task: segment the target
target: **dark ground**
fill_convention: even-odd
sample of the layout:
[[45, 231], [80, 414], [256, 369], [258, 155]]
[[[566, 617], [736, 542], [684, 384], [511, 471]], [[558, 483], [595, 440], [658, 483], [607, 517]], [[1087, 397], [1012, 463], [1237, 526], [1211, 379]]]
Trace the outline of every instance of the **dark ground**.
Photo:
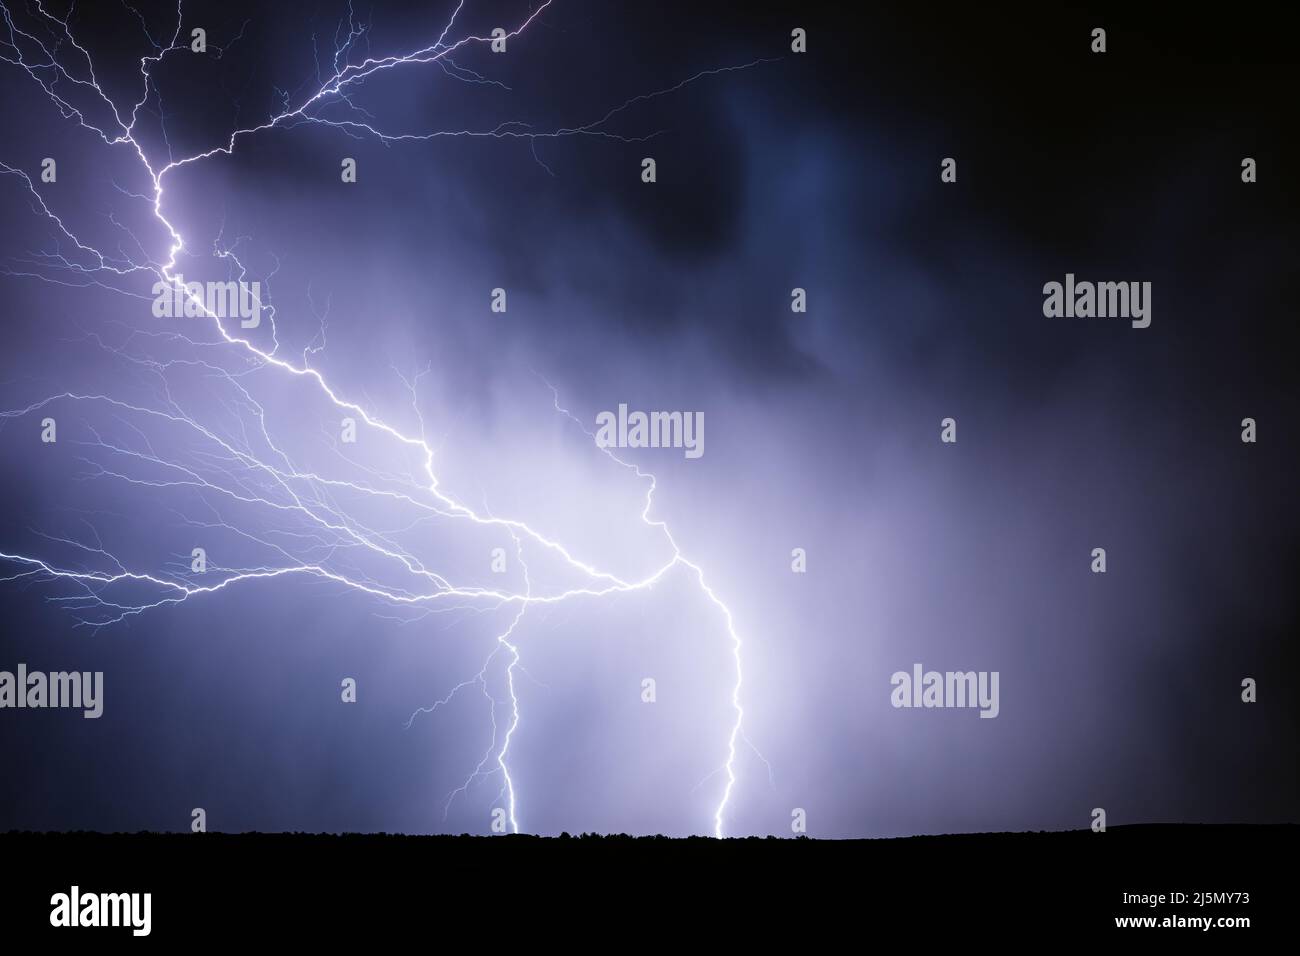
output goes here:
[[[468, 935], [495, 949], [505, 939], [552, 945], [588, 941], [603, 948], [641, 944], [672, 947], [754, 941], [768, 946], [788, 939], [810, 949], [827, 933], [848, 943], [897, 938], [924, 953], [935, 940], [958, 939], [983, 949], [1002, 941], [1134, 936], [1152, 942], [1230, 946], [1293, 935], [1294, 913], [1288, 911], [1300, 826], [1115, 826], [1102, 835], [1086, 831], [955, 835], [856, 841], [751, 839], [733, 840], [608, 837], [420, 837], [389, 835], [8, 833], [0, 836], [0, 924], [7, 944], [34, 934], [95, 945], [134, 940], [125, 928], [52, 929], [50, 896], [77, 884], [85, 892], [152, 892], [152, 939], [159, 943], [233, 941], [448, 941]], [[1116, 928], [1115, 916], [1248, 916], [1250, 928]], [[1123, 893], [1187, 893], [1188, 905], [1152, 907], [1123, 903]], [[1196, 893], [1246, 893], [1250, 902], [1192, 906]]]

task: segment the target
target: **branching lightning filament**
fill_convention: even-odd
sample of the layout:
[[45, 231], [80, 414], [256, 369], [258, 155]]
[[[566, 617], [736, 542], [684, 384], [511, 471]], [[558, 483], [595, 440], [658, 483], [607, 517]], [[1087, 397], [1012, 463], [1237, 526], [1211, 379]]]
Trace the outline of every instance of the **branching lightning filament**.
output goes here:
[[[430, 614], [504, 612], [507, 619], [480, 671], [412, 715], [407, 725], [440, 709], [462, 692], [478, 690], [489, 702], [492, 730], [489, 746], [462, 786], [448, 795], [444, 811], [477, 780], [495, 778], [511, 832], [520, 832], [521, 796], [507, 759], [522, 716], [515, 684], [524, 667], [517, 637], [532, 608], [648, 590], [671, 574], [687, 576], [714, 610], [734, 668], [717, 679], [728, 686], [732, 717], [716, 731], [723, 784], [710, 824], [714, 836], [723, 837], [738, 780], [738, 749], [749, 744], [743, 729], [742, 643], [732, 611], [654, 512], [655, 476], [604, 448], [597, 449], [645, 487], [639, 517], [663, 549], [650, 571], [628, 576], [597, 566], [548, 530], [465, 503], [442, 488], [417, 398], [420, 375], [403, 380], [419, 430], [398, 427], [371, 403], [350, 395], [312, 362], [326, 346], [325, 327], [298, 356], [281, 348], [274, 305], [264, 284], [260, 307], [269, 324], [256, 332], [213, 312], [182, 276], [181, 257], [193, 255], [169, 200], [168, 186], [184, 169], [236, 151], [250, 137], [310, 124], [389, 144], [457, 137], [537, 141], [565, 137], [636, 141], [608, 130], [609, 120], [642, 101], [669, 94], [705, 77], [755, 66], [766, 59], [699, 73], [662, 90], [633, 97], [590, 122], [540, 131], [514, 121], [486, 129], [388, 133], [349, 97], [372, 77], [432, 67], [466, 83], [491, 82], [454, 62], [457, 52], [493, 39], [468, 33], [454, 38], [464, 2], [457, 4], [434, 42], [398, 56], [359, 55], [368, 27], [351, 11], [334, 36], [334, 55], [307, 93], [263, 121], [233, 131], [219, 146], [185, 157], [152, 155], [140, 126], [159, 94], [154, 75], [162, 62], [188, 50], [179, 2], [171, 37], [155, 38], [137, 13], [153, 52], [139, 59], [139, 98], [125, 105], [106, 93], [89, 50], [73, 35], [72, 16], [60, 19], [38, 0], [27, 21], [0, 3], [0, 62], [27, 75], [57, 111], [105, 150], [127, 150], [150, 182], [148, 194], [119, 189], [128, 201], [142, 204], [166, 238], [156, 254], [124, 224], [113, 222], [124, 239], [114, 248], [88, 237], [26, 171], [0, 160], [0, 184], [9, 181], [59, 240], [57, 248], [2, 267], [8, 276], [142, 297], [140, 286], [160, 282], [184, 297], [200, 321], [131, 333], [117, 341], [96, 329], [86, 337], [157, 384], [156, 403], [94, 389], [58, 391], [0, 413], [0, 426], [67, 408], [101, 411], [117, 426], [92, 432], [78, 454], [87, 478], [112, 480], [144, 490], [181, 490], [201, 496], [208, 513], [179, 515], [183, 523], [236, 536], [267, 559], [247, 566], [210, 565], [198, 576], [186, 565], [140, 570], [106, 550], [92, 524], [83, 536], [44, 535], [49, 542], [82, 558], [57, 561], [0, 547], [0, 581], [58, 585], [54, 600], [87, 628], [106, 628], [159, 608], [214, 597], [248, 582], [286, 577], [306, 577], [357, 592], [413, 620]], [[360, 477], [329, 477], [304, 464], [279, 436], [274, 413], [252, 383], [276, 375], [285, 387], [302, 388], [415, 463], [408, 473], [337, 453]], [[402, 541], [409, 533], [443, 522], [484, 532], [510, 545], [523, 578], [515, 586], [487, 587], [430, 567]], [[200, 377], [225, 389], [224, 424], [206, 420], [170, 382], [178, 373]], [[218, 240], [212, 252], [240, 281], [248, 274], [242, 238]], [[575, 583], [563, 588], [539, 587], [528, 563], [543, 557], [565, 568]], [[505, 34], [512, 39], [525, 34], [552, 5], [546, 0]], [[555, 412], [592, 437], [553, 390]], [[189, 456], [163, 454], [164, 436], [182, 439]], [[257, 509], [267, 523], [251, 525], [230, 516], [240, 509]], [[386, 527], [374, 518], [381, 513], [410, 516]]]

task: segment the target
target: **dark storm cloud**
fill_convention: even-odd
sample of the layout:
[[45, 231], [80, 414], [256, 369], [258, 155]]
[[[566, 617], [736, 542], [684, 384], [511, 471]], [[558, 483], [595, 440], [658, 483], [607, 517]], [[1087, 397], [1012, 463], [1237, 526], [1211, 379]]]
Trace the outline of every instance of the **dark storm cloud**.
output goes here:
[[[249, 137], [234, 156], [176, 174], [167, 197], [203, 269], [216, 234], [255, 236], [247, 253], [261, 276], [273, 269], [287, 355], [302, 349], [318, 330], [311, 309], [330, 299], [329, 345], [316, 360], [339, 383], [407, 424], [410, 398], [388, 372], [433, 365], [423, 393], [451, 487], [508, 501], [593, 539], [621, 513], [591, 492], [642, 494], [575, 442], [544, 469], [534, 457], [552, 425], [544, 375], [584, 421], [621, 401], [705, 410], [710, 451], [697, 463], [649, 459], [661, 479], [658, 506], [734, 608], [747, 645], [747, 731], [773, 764], [773, 779], [746, 749], [735, 829], [785, 833], [791, 806], [805, 806], [820, 836], [1081, 826], [1099, 803], [1119, 821], [1293, 819], [1295, 695], [1285, 685], [1296, 551], [1293, 353], [1285, 348], [1295, 292], [1296, 185], [1281, 173], [1295, 146], [1281, 70], [1193, 66], [1169, 59], [1160, 30], [1113, 28], [1113, 68], [1085, 54], [1089, 15], [1071, 12], [1009, 20], [769, 6], [733, 13], [721, 7], [562, 3], [500, 63], [481, 50], [457, 59], [512, 86], [509, 95], [422, 68], [369, 81], [356, 97], [387, 129], [490, 129], [511, 118], [544, 130], [590, 122], [635, 94], [666, 88], [704, 69], [780, 57], [627, 109], [608, 128], [641, 144], [605, 139], [448, 139], [385, 146], [311, 125]], [[51, 653], [107, 674], [113, 702], [96, 739], [50, 724], [11, 749], [32, 787], [5, 791], [0, 826], [184, 827], [189, 806], [206, 800], [223, 827], [421, 829], [441, 826], [441, 799], [483, 755], [484, 714], [470, 700], [403, 735], [404, 719], [481, 666], [484, 635], [472, 622], [399, 628], [325, 585], [247, 588], [233, 602], [166, 610], [87, 641], [32, 591], [3, 593], [15, 625], [8, 660]], [[533, 827], [699, 829], [713, 792], [688, 789], [709, 771], [722, 651], [714, 612], [677, 579], [646, 603], [555, 610], [527, 631], [529, 713], [515, 755]], [[169, 66], [163, 102], [177, 153], [225, 142], [226, 130], [279, 106], [271, 87], [296, 90], [316, 69], [304, 22], [332, 41], [336, 11], [324, 4], [307, 14], [252, 11], [246, 36], [202, 71]], [[62, 339], [106, 319], [135, 323], [137, 303], [4, 279], [15, 344], [5, 379], [150, 394], [151, 380], [84, 349], [70, 362]], [[11, 421], [4, 547], [41, 548], [32, 527], [74, 533], [83, 509], [110, 529], [152, 503], [72, 481], [66, 463], [34, 459]], [[1002, 671], [1002, 714], [995, 720], [891, 709], [888, 676], [913, 664]], [[1042, 285], [1069, 272], [1094, 280], [1151, 280], [1154, 324], [1042, 316]], [[24, 169], [44, 156], [58, 118], [12, 74], [0, 78], [26, 131]], [[376, 54], [440, 28], [431, 12], [375, 9]], [[8, 253], [49, 243], [49, 234], [1, 176]], [[655, 726], [628, 696], [650, 666], [682, 702]], [[73, 206], [103, 205], [111, 169], [59, 183]], [[319, 434], [324, 413], [296, 391], [285, 408], [296, 440]], [[359, 720], [341, 715], [334, 689], [340, 673], [356, 675], [366, 693]], [[140, 562], [183, 551], [177, 527], [135, 542]], [[1235, 698], [1242, 674], [1266, 680], [1269, 708], [1249, 712]], [[213, 6], [212, 42], [237, 31], [242, 15]], [[520, 4], [473, 10], [477, 27], [518, 18]], [[1241, 155], [1256, 155], [1265, 174], [1249, 188], [1237, 177]], [[1111, 557], [1107, 576], [1088, 574], [1088, 550], [1104, 543]], [[500, 322], [487, 311], [488, 291], [502, 285], [512, 300]], [[811, 54], [788, 55], [791, 24], [809, 28]], [[1253, 448], [1236, 440], [1247, 413], [1268, 436]], [[81, 774], [111, 795], [98, 804], [76, 797]], [[339, 187], [340, 157], [359, 159], [360, 183]], [[959, 419], [959, 445], [938, 444], [939, 419]], [[808, 548], [810, 574], [789, 573], [791, 547]], [[486, 793], [447, 825], [473, 828]], [[941, 157], [958, 158], [958, 184], [939, 183]], [[792, 287], [809, 290], [809, 314], [790, 313]], [[659, 182], [639, 182], [642, 156], [659, 160]], [[102, 45], [138, 54], [135, 41], [105, 33]]]

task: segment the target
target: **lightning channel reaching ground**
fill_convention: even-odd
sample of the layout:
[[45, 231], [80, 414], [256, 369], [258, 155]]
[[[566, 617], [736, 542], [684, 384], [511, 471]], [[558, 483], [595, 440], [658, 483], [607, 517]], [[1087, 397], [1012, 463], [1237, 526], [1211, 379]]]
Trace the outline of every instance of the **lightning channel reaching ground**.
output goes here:
[[[498, 775], [510, 830], [520, 832], [516, 785], [506, 760], [521, 716], [515, 681], [523, 666], [515, 632], [529, 607], [647, 590], [675, 570], [688, 574], [724, 623], [734, 666], [729, 685], [733, 718], [725, 729], [724, 785], [712, 818], [713, 835], [723, 837], [738, 778], [738, 749], [752, 747], [744, 733], [742, 643], [732, 611], [708, 582], [703, 569], [684, 555], [665, 521], [653, 516], [656, 477], [604, 448], [599, 450], [646, 485], [640, 520], [664, 541], [667, 555], [651, 572], [628, 578], [599, 568], [529, 523], [471, 507], [441, 489], [417, 396], [418, 377], [406, 381], [419, 433], [403, 431], [368, 406], [344, 396], [310, 360], [325, 347], [324, 330], [293, 360], [281, 356], [274, 303], [262, 292], [272, 346], [263, 348], [216, 314], [179, 272], [179, 258], [191, 253], [165, 207], [169, 175], [219, 155], [229, 155], [248, 137], [309, 123], [388, 143], [456, 136], [536, 140], [580, 136], [639, 141], [607, 130], [610, 119], [641, 102], [672, 93], [702, 78], [770, 62], [767, 58], [698, 73], [665, 89], [632, 97], [592, 122], [540, 132], [515, 121], [484, 130], [441, 130], [419, 133], [385, 133], [349, 95], [376, 74], [430, 64], [464, 82], [500, 85], [454, 63], [453, 53], [493, 39], [469, 33], [449, 41], [465, 3], [461, 0], [434, 42], [409, 53], [379, 57], [353, 55], [369, 32], [351, 10], [336, 32], [332, 63], [301, 100], [257, 124], [234, 130], [222, 145], [184, 157], [152, 160], [136, 129], [143, 111], [160, 96], [152, 72], [168, 57], [189, 48], [181, 40], [185, 16], [179, 2], [169, 40], [157, 41], [134, 9], [153, 51], [139, 60], [140, 97], [123, 109], [105, 92], [88, 49], [73, 36], [72, 13], [61, 19], [37, 1], [33, 23], [23, 28], [8, 4], [1, 4], [0, 60], [27, 73], [62, 116], [98, 137], [106, 147], [131, 150], [152, 185], [148, 194], [119, 192], [146, 205], [167, 236], [166, 254], [154, 257], [126, 225], [113, 221], [137, 252], [106, 252], [82, 237], [45, 200], [29, 173], [0, 161], [0, 177], [20, 181], [33, 212], [49, 221], [61, 239], [60, 248], [3, 268], [8, 275], [64, 285], [91, 286], [142, 299], [131, 282], [155, 278], [184, 297], [216, 338], [202, 341], [178, 331], [132, 331], [124, 343], [111, 343], [97, 330], [86, 336], [160, 382], [159, 406], [153, 407], [98, 392], [62, 391], [0, 413], [0, 423], [66, 405], [102, 408], [138, 436], [132, 443], [91, 431], [92, 441], [78, 443], [118, 465], [82, 457], [89, 477], [115, 480], [147, 489], [184, 489], [203, 494], [212, 514], [205, 520], [181, 515], [189, 525], [222, 529], [275, 556], [274, 562], [208, 568], [216, 583], [199, 582], [182, 567], [165, 572], [132, 570], [102, 546], [92, 526], [86, 539], [46, 535], [47, 540], [82, 554], [84, 565], [0, 550], [0, 560], [16, 570], [0, 581], [58, 582], [70, 590], [54, 599], [92, 629], [112, 625], [154, 609], [223, 591], [244, 582], [291, 576], [313, 577], [367, 595], [412, 614], [510, 610], [509, 624], [500, 632], [481, 670], [430, 706], [416, 709], [407, 724], [450, 703], [461, 691], [477, 687], [489, 702], [493, 730], [487, 751], [463, 785], [448, 796], [445, 810], [478, 779]], [[368, 475], [364, 480], [333, 479], [295, 465], [289, 451], [273, 438], [267, 409], [243, 380], [262, 370], [309, 384], [334, 407], [416, 455], [419, 473], [396, 474], [364, 462], [348, 462]], [[463, 522], [510, 536], [522, 574], [521, 588], [480, 587], [432, 570], [398, 540], [399, 534], [433, 521]], [[193, 370], [228, 387], [241, 434], [232, 436], [201, 422], [168, 387], [168, 373]], [[526, 542], [556, 558], [582, 582], [562, 589], [536, 590], [525, 557]], [[377, 529], [342, 502], [349, 495], [414, 512], [410, 525], [395, 529]], [[180, 433], [206, 448], [193, 462], [174, 460], [155, 451], [148, 429]], [[257, 532], [225, 518], [222, 506], [260, 508], [292, 525]], [[138, 341], [190, 345], [204, 358], [161, 358], [133, 346]], [[237, 251], [242, 241], [218, 238], [213, 251], [242, 281], [248, 272]], [[357, 560], [341, 561], [339, 555], [363, 555], [396, 576], [382, 581]], [[522, 35], [552, 4], [544, 0], [506, 36]], [[598, 446], [592, 433], [564, 407], [553, 387], [554, 407]], [[504, 659], [504, 692], [498, 700], [489, 671]], [[326, 106], [343, 109], [344, 117], [323, 115]]]

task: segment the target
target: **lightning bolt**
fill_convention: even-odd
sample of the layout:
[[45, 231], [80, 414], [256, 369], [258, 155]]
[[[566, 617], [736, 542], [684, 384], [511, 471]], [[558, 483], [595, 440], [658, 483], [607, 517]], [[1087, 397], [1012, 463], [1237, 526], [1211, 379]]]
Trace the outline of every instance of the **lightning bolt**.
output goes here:
[[[127, 198], [145, 203], [168, 237], [166, 255], [154, 258], [127, 225], [111, 220], [135, 252], [107, 252], [81, 237], [43, 198], [28, 173], [0, 161], [0, 177], [20, 180], [33, 213], [51, 222], [60, 247], [2, 268], [9, 275], [63, 285], [95, 287], [146, 300], [130, 283], [155, 278], [185, 297], [215, 337], [201, 341], [179, 331], [130, 330], [122, 343], [110, 343], [99, 330], [86, 337], [159, 382], [159, 408], [96, 392], [60, 392], [0, 414], [0, 424], [64, 404], [102, 409], [137, 434], [134, 443], [107, 438], [91, 428], [92, 441], [76, 443], [119, 463], [113, 467], [82, 456], [88, 477], [115, 480], [148, 489], [186, 489], [204, 495], [211, 517], [177, 516], [192, 527], [222, 529], [277, 557], [278, 561], [241, 567], [208, 567], [216, 583], [194, 581], [182, 566], [164, 574], [131, 570], [107, 550], [89, 525], [89, 539], [42, 535], [83, 555], [84, 562], [62, 563], [0, 550], [0, 560], [14, 569], [2, 582], [60, 582], [69, 592], [51, 599], [74, 613], [80, 625], [97, 628], [256, 580], [295, 576], [319, 579], [372, 597], [410, 614], [511, 610], [510, 617], [479, 672], [429, 707], [418, 708], [406, 723], [437, 711], [463, 691], [476, 687], [490, 703], [492, 731], [488, 750], [463, 785], [449, 795], [444, 812], [477, 780], [498, 774], [512, 832], [519, 832], [516, 786], [507, 759], [521, 717], [515, 677], [523, 671], [515, 632], [530, 607], [647, 590], [677, 569], [689, 575], [724, 622], [735, 668], [729, 699], [735, 716], [727, 729], [722, 791], [713, 816], [713, 834], [721, 838], [737, 782], [738, 751], [742, 743], [763, 759], [744, 734], [742, 643], [732, 611], [707, 581], [704, 569], [684, 556], [665, 521], [653, 516], [656, 477], [599, 445], [551, 386], [555, 410], [581, 429], [600, 451], [647, 486], [639, 519], [666, 543], [668, 555], [655, 569], [631, 579], [602, 570], [526, 522], [474, 509], [441, 489], [417, 396], [418, 376], [404, 381], [419, 431], [411, 435], [340, 392], [310, 360], [325, 347], [325, 322], [297, 360], [282, 357], [273, 301], [257, 302], [268, 319], [269, 349], [231, 328], [182, 280], [178, 258], [192, 254], [164, 207], [169, 176], [218, 155], [232, 155], [241, 140], [310, 123], [386, 144], [458, 136], [528, 140], [533, 150], [540, 139], [581, 136], [637, 142], [658, 134], [628, 137], [607, 130], [609, 121], [640, 102], [670, 94], [700, 79], [773, 61], [767, 58], [698, 73], [664, 89], [632, 97], [589, 123], [541, 131], [516, 121], [481, 130], [385, 131], [350, 96], [368, 80], [383, 73], [432, 64], [461, 82], [502, 86], [454, 62], [455, 52], [493, 39], [468, 33], [451, 40], [465, 0], [456, 4], [435, 42], [399, 56], [353, 56], [368, 32], [349, 4], [347, 21], [335, 30], [333, 59], [295, 106], [283, 93], [283, 110], [254, 125], [235, 129], [221, 145], [179, 159], [172, 154], [153, 72], [167, 57], [183, 50], [181, 2], [169, 38], [155, 39], [144, 17], [131, 7], [153, 51], [139, 59], [140, 96], [123, 109], [103, 90], [90, 53], [73, 35], [72, 14], [60, 19], [38, 0], [26, 29], [1, 2], [0, 61], [24, 71], [62, 115], [112, 148], [130, 149], [151, 183], [147, 195], [118, 188]], [[245, 380], [263, 370], [310, 385], [333, 406], [416, 455], [420, 472], [400, 474], [352, 460], [366, 480], [333, 479], [295, 465], [289, 452], [273, 438], [266, 409]], [[397, 540], [428, 521], [464, 522], [509, 535], [523, 574], [523, 588], [492, 588], [455, 583], [426, 565]], [[188, 412], [166, 383], [172, 370], [190, 371], [220, 381], [234, 396], [226, 407], [240, 422], [238, 435], [225, 435]], [[562, 590], [536, 591], [525, 556], [526, 542], [556, 558], [582, 582]], [[412, 509], [412, 523], [396, 529], [375, 528], [342, 503], [347, 495]], [[151, 426], [204, 444], [193, 462], [171, 460], [155, 450], [146, 430]], [[296, 525], [256, 533], [224, 518], [221, 506], [260, 508]], [[137, 124], [155, 101], [167, 160], [154, 161], [141, 141]], [[223, 229], [211, 250], [241, 282], [249, 272], [238, 251], [247, 236], [226, 243]], [[344, 555], [362, 554], [399, 570], [401, 581], [383, 582]], [[157, 358], [137, 345], [189, 345], [200, 358]], [[552, 5], [546, 0], [506, 35], [519, 37]], [[504, 660], [504, 695], [490, 692], [491, 669]]]

